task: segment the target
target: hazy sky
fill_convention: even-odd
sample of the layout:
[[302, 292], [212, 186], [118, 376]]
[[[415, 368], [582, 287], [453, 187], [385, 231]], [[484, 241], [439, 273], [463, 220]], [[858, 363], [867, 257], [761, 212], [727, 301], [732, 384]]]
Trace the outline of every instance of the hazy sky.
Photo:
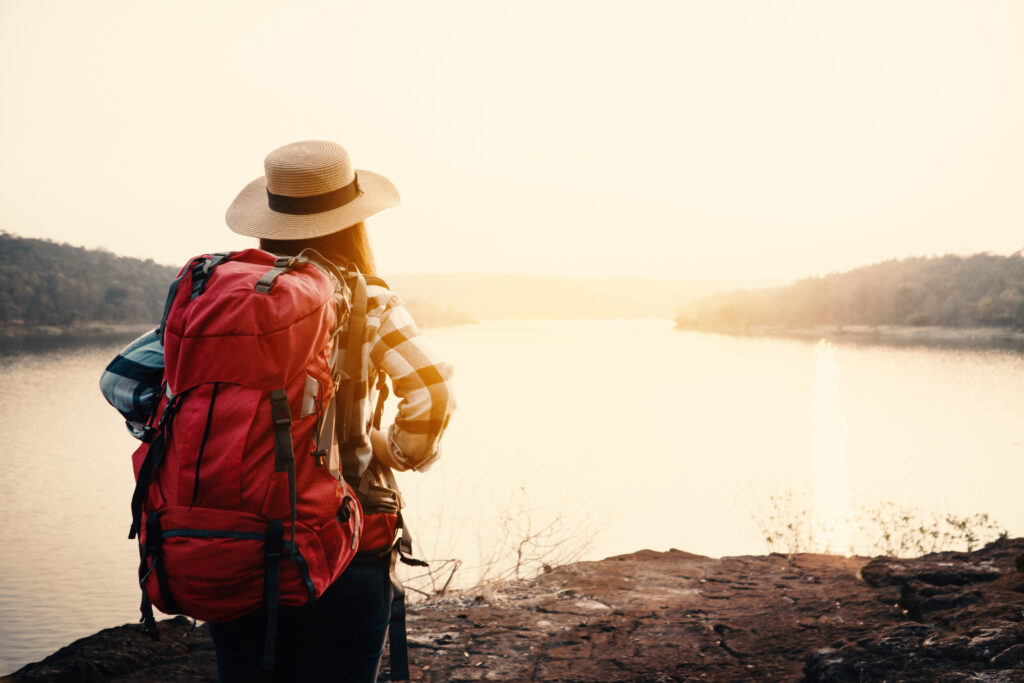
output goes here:
[[499, 272], [581, 276], [644, 275], [690, 279], [789, 279], [909, 255], [1017, 251], [1024, 242], [1024, 2], [860, 1], [561, 2], [557, 0], [396, 2], [114, 1], [0, 0], [0, 229], [176, 263], [196, 253], [248, 245], [223, 224], [224, 210], [244, 184], [262, 174], [263, 156], [278, 145], [301, 139], [328, 138], [347, 146], [357, 167], [379, 171], [398, 185], [404, 204], [368, 220], [382, 272]]

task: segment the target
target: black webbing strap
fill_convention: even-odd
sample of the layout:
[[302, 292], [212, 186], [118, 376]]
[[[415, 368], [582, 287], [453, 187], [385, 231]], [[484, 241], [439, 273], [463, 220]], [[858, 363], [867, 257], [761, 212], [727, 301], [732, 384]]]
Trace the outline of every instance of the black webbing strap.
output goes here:
[[132, 519], [128, 539], [134, 539], [140, 531], [143, 501], [146, 496], [155, 471], [161, 462], [166, 452], [165, 435], [160, 431], [149, 445], [147, 453], [140, 467], [131, 502]]
[[165, 605], [171, 613], [181, 613], [182, 611], [170, 591], [167, 576], [162, 559], [162, 535], [158, 512], [154, 511], [147, 514], [146, 529], [146, 544], [148, 552], [153, 559], [151, 565], [156, 574], [159, 589]]
[[[405, 591], [397, 572], [397, 563], [399, 559], [407, 565], [425, 567], [427, 563], [412, 556], [412, 539], [404, 525], [401, 513], [399, 511], [397, 524], [402, 530], [402, 534], [391, 550], [389, 574], [393, 592], [389, 630], [389, 650], [392, 681], [409, 680], [408, 659], [408, 645], [407, 641]], [[390, 482], [395, 481], [388, 470]], [[392, 486], [396, 491], [398, 486]]]
[[146, 563], [149, 556], [148, 548], [145, 544], [139, 543], [140, 563], [138, 571], [139, 583], [142, 592], [140, 608], [141, 616], [140, 620], [143, 624], [142, 632], [150, 634], [154, 640], [159, 640], [159, 633], [154, 616], [153, 609], [145, 584], [153, 567], [152, 563]]
[[213, 385], [203, 434], [199, 448], [195, 468], [195, 476], [192, 499], [189, 508], [191, 510], [196, 502], [199, 490], [200, 474], [200, 468], [204, 453], [206, 444], [210, 433], [214, 408], [220, 382], [214, 382]]
[[143, 633], [149, 633], [154, 640], [159, 640], [159, 633], [154, 616], [152, 604], [146, 586], [150, 574], [155, 572], [160, 593], [166, 607], [172, 613], [181, 613], [181, 609], [174, 599], [169, 588], [167, 576], [162, 561], [162, 535], [158, 512], [154, 511], [146, 514], [146, 543], [140, 543], [140, 563], [138, 571], [139, 583], [142, 594], [140, 608]]
[[287, 472], [289, 489], [289, 495], [291, 518], [291, 554], [294, 561], [296, 513], [296, 482], [294, 454], [291, 433], [291, 417], [287, 394], [284, 389], [278, 389], [271, 392], [271, 408], [274, 427], [275, 459], [275, 472]]
[[416, 558], [413, 554], [413, 541], [411, 533], [406, 526], [401, 511], [397, 515], [396, 531], [401, 528], [401, 532], [395, 545], [401, 560], [406, 565], [418, 567], [427, 567], [430, 565], [426, 561]]
[[153, 640], [158, 641], [160, 640], [158, 627], [155, 619], [151, 602], [145, 588], [143, 588], [140, 607], [141, 615], [140, 621], [143, 625], [142, 633], [150, 635]]
[[267, 670], [273, 670], [274, 663], [279, 611], [279, 591], [280, 565], [283, 558], [284, 547], [282, 523], [278, 520], [271, 520], [268, 524], [265, 540], [265, 554], [266, 566], [264, 590], [264, 599], [267, 615], [267, 620], [264, 644], [263, 666]]
[[270, 397], [275, 443], [275, 472], [287, 471], [288, 462], [294, 460], [293, 447], [291, 436], [291, 417], [287, 394], [284, 389], [272, 390]]
[[392, 587], [392, 595], [391, 612], [388, 633], [389, 641], [390, 675], [392, 681], [399, 681], [408, 680], [410, 676], [409, 669], [407, 636], [406, 629], [406, 611], [404, 587], [397, 573], [396, 569], [399, 552], [394, 548], [391, 553], [389, 565], [389, 575]]
[[181, 274], [173, 281], [169, 287], [163, 311], [161, 318], [161, 322], [157, 330], [157, 334], [162, 344], [164, 339], [164, 332], [171, 307], [175, 299], [178, 288], [181, 282], [187, 274], [190, 274], [193, 264], [202, 259], [194, 259], [182, 269]]
[[[161, 379], [159, 391], [156, 395], [156, 399], [153, 404], [149, 415], [143, 428], [143, 433], [140, 439], [145, 443], [152, 443], [158, 434], [157, 422], [157, 418], [160, 402], [160, 398], [166, 394], [167, 388], [167, 383], [164, 377], [164, 369], [160, 366], [159, 371]], [[144, 384], [140, 384], [136, 389], [137, 393], [142, 390]]]
[[182, 269], [181, 273], [172, 283], [169, 287], [160, 325], [157, 330], [157, 334], [162, 344], [164, 337], [164, 333], [170, 309], [176, 297], [177, 291], [182, 280], [189, 274], [192, 278], [192, 291], [189, 298], [193, 299], [202, 293], [214, 268], [230, 257], [233, 253], [219, 253], [209, 256], [197, 257], [193, 259]]
[[166, 444], [170, 437], [172, 420], [183, 393], [169, 398], [157, 427], [159, 432], [149, 445], [146, 455], [140, 467], [131, 502], [132, 522], [129, 535], [129, 539], [135, 538], [141, 529], [142, 507], [150, 485], [166, 453]]
[[194, 261], [191, 269], [192, 283], [192, 289], [190, 295], [190, 300], [197, 298], [205, 289], [212, 275], [215, 268], [230, 257], [232, 253], [216, 253], [206, 257]]

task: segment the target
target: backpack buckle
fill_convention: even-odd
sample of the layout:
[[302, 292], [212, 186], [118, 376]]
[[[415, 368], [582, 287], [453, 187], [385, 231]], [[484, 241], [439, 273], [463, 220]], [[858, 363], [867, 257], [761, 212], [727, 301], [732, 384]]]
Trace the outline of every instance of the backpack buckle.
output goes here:
[[281, 396], [272, 396], [271, 403], [272, 419], [276, 428], [286, 428], [291, 426], [291, 420], [290, 409], [283, 391], [281, 391]]

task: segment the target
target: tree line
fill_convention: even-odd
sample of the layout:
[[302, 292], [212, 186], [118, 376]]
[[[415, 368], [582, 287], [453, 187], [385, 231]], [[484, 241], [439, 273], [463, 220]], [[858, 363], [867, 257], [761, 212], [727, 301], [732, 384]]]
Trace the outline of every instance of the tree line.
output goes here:
[[0, 329], [17, 326], [49, 326], [66, 327], [84, 323], [151, 323], [159, 320], [170, 282], [176, 277], [177, 269], [147, 260], [118, 256], [101, 249], [87, 249], [40, 239], [24, 238], [0, 231]]
[[975, 327], [998, 327], [1024, 329], [1024, 254], [1024, 250], [1008, 257], [984, 253], [967, 256], [918, 257], [886, 261], [845, 272], [804, 279], [785, 287], [720, 293], [703, 298], [690, 306], [690, 315], [681, 314], [676, 320], [681, 327], [718, 328], [741, 328], [752, 325], [872, 325]]

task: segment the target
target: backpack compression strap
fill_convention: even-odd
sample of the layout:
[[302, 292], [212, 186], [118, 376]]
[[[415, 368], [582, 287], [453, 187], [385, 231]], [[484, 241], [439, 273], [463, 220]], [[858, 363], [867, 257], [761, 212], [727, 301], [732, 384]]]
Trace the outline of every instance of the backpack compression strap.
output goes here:
[[[264, 587], [264, 600], [267, 613], [267, 623], [264, 642], [263, 665], [265, 670], [272, 671], [274, 664], [279, 611], [279, 598], [280, 564], [283, 557], [283, 530], [280, 520], [271, 520], [268, 524], [264, 548], [266, 564]], [[294, 554], [294, 542], [291, 548]]]
[[171, 438], [173, 418], [184, 393], [170, 397], [167, 401], [157, 427], [156, 435], [150, 443], [145, 457], [140, 467], [131, 501], [132, 521], [128, 538], [133, 539], [141, 530], [143, 503], [148, 493], [149, 487], [166, 453], [166, 442]]
[[410, 675], [408, 666], [408, 644], [407, 639], [405, 594], [404, 587], [396, 571], [398, 559], [407, 565], [426, 567], [428, 563], [411, 556], [412, 540], [405, 528], [401, 513], [399, 511], [397, 526], [402, 529], [402, 534], [391, 550], [389, 565], [389, 576], [392, 587], [392, 602], [388, 633], [391, 674], [392, 681], [408, 680]]
[[295, 560], [296, 491], [296, 479], [294, 454], [291, 430], [291, 415], [286, 392], [283, 388], [271, 392], [271, 408], [274, 425], [275, 472], [286, 472], [288, 479], [291, 520], [291, 560]]

